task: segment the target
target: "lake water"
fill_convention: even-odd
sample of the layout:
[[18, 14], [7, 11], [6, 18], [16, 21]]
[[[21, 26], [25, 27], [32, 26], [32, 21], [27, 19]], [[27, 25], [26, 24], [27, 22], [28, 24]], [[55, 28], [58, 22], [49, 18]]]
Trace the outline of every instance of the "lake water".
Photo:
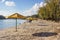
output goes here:
[[[14, 19], [2, 19], [4, 20], [0, 20], [0, 29], [3, 29], [11, 27], [15, 27], [16, 25], [16, 20]], [[25, 22], [26, 20], [17, 19], [17, 25], [19, 25]]]

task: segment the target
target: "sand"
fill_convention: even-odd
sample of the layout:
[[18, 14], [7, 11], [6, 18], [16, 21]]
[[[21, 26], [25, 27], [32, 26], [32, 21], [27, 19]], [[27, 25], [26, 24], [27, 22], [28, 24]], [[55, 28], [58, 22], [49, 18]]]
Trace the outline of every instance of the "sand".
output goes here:
[[[50, 21], [49, 21], [38, 19], [39, 20], [35, 20], [30, 23], [28, 22], [26, 22], [18, 26], [18, 31], [16, 33], [15, 28], [15, 27], [5, 29], [0, 31], [0, 40], [60, 40], [60, 22], [58, 23]], [[42, 34], [42, 32], [43, 32], [43, 33]], [[55, 34], [54, 35], [54, 33], [55, 33]]]

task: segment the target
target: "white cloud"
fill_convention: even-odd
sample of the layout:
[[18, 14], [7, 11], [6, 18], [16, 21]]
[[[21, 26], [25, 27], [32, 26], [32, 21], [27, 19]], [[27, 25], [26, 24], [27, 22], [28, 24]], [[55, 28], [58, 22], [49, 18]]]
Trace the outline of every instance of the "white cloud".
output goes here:
[[45, 6], [47, 4], [43, 2], [40, 3], [37, 3], [30, 9], [23, 12], [24, 15], [26, 16], [30, 16], [36, 14], [37, 14], [37, 10], [41, 7]]
[[11, 12], [6, 10], [5, 11], [1, 10], [0, 13], [0, 15], [7, 16], [8, 16], [14, 13], [15, 12]]
[[0, 11], [0, 15], [4, 15], [4, 16], [8, 15], [8, 12], [6, 11]]
[[42, 7], [46, 5], [46, 3], [42, 2], [38, 5], [41, 5], [38, 7]]
[[2, 3], [6, 0], [0, 0], [1, 4]]
[[[3, 16], [14, 14], [12, 13], [17, 12], [21, 14], [22, 15], [26, 16], [30, 16], [36, 14], [37, 14], [37, 10], [41, 7], [43, 7], [43, 4], [45, 7], [46, 3], [40, 2], [42, 3], [37, 3], [34, 5], [33, 6], [33, 7], [28, 10], [23, 11], [25, 12], [20, 12], [16, 10], [12, 12], [11, 10], [10, 13], [7, 9], [7, 11], [0, 11], [0, 15], [5, 15]], [[15, 3], [14, 2], [12, 3], [9, 1], [10, 2], [6, 1], [5, 3], [7, 6], [15, 6]], [[6, 4], [6, 2], [7, 2], [7, 3]], [[12, 4], [10, 4], [10, 3], [11, 3]], [[9, 5], [8, 5], [8, 4], [9, 4]]]
[[5, 4], [7, 6], [15, 6], [15, 2], [11, 1], [6, 1]]

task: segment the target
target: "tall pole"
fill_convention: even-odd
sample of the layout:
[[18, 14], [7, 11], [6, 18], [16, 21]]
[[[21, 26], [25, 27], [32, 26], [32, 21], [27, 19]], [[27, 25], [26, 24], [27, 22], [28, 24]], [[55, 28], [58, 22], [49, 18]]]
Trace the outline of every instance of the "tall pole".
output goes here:
[[16, 19], [16, 33], [17, 31], [17, 17]]

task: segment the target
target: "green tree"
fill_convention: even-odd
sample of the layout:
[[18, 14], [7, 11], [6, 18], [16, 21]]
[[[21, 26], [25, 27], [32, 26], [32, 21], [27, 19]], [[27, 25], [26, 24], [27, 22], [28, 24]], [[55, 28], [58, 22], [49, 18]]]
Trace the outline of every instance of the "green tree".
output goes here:
[[39, 7], [38, 14], [39, 18], [46, 19], [48, 19], [58, 21], [60, 18], [60, 1], [58, 0], [45, 0], [45, 3], [47, 3], [46, 6], [44, 6], [40, 8]]

